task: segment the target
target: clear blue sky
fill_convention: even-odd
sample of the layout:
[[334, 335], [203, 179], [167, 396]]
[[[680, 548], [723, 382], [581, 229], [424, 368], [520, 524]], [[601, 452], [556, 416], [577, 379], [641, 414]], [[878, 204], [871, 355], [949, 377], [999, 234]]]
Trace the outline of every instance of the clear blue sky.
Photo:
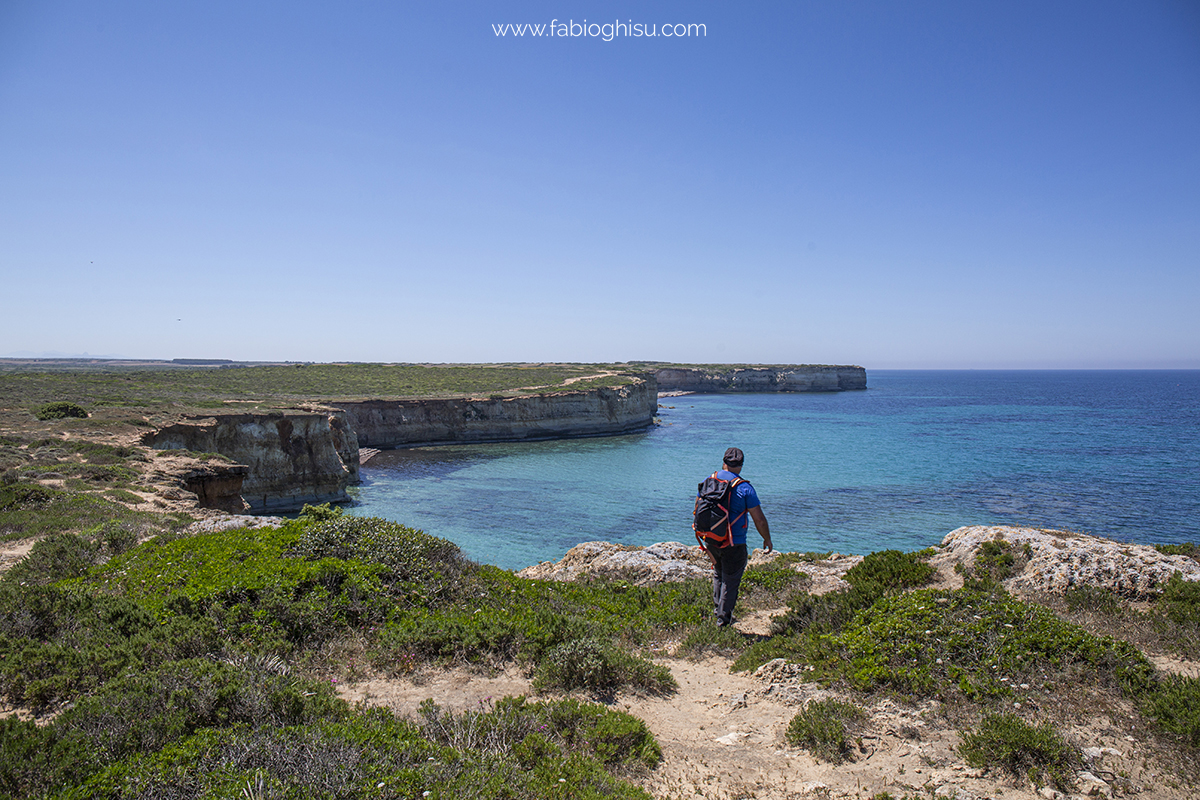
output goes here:
[[[0, 355], [86, 352], [134, 357], [384, 361], [651, 360], [855, 363], [871, 368], [1200, 367], [1200, 9], [1191, 2], [922, 2], [604, 3], [15, 2], [0, 0]], [[499, 37], [493, 25], [558, 21], [704, 24], [704, 37]]]

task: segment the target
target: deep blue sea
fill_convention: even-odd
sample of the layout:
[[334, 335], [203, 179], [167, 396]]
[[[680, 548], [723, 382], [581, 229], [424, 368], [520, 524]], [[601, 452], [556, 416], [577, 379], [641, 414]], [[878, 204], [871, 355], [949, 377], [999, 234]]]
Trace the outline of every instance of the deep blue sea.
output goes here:
[[599, 540], [644, 545], [660, 541], [692, 541], [691, 514], [696, 484], [717, 467], [727, 446], [741, 447], [747, 456], [742, 475], [756, 487], [778, 550], [865, 553], [888, 548], [914, 550], [939, 542], [951, 529], [970, 524], [1022, 524], [1082, 531], [1118, 540], [1147, 543], [1200, 542], [1200, 371], [868, 371], [868, 390], [823, 394], [690, 395], [660, 399], [660, 424], [645, 433], [618, 437], [530, 443], [452, 446], [383, 452], [366, 465], [351, 514], [384, 516], [458, 543], [472, 559], [513, 569], [560, 557], [579, 541]]

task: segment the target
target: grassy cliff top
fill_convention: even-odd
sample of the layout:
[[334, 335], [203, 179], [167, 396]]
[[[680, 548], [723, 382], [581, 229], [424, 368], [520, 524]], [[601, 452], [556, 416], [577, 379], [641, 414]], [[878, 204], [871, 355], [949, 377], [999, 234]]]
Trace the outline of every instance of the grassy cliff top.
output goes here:
[[204, 408], [225, 406], [228, 401], [253, 401], [266, 405], [328, 399], [443, 397], [494, 393], [521, 394], [627, 384], [634, 372], [624, 365], [561, 364], [370, 364], [348, 363], [182, 368], [167, 361], [132, 369], [113, 362], [79, 363], [72, 369], [60, 365], [48, 370], [41, 362], [0, 362], [0, 407], [12, 409], [62, 401], [98, 406], [149, 407], [172, 404]]

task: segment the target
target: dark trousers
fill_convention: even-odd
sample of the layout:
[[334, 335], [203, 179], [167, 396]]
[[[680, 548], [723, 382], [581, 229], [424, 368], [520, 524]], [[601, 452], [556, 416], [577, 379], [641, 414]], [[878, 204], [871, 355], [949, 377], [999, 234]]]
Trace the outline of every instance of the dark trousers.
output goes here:
[[733, 611], [737, 600], [740, 582], [746, 567], [748, 556], [747, 546], [743, 544], [722, 548], [711, 547], [709, 553], [713, 559], [713, 585], [714, 607], [718, 625], [731, 625], [733, 620]]

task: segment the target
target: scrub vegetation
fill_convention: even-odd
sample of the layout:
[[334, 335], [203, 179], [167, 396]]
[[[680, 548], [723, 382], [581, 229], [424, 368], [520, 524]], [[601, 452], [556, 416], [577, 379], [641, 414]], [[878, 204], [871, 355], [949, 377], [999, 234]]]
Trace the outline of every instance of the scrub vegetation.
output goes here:
[[[1061, 712], [1111, 706], [1113, 700], [1125, 700], [1168, 748], [1179, 752], [1200, 746], [1200, 679], [1161, 675], [1136, 646], [1115, 636], [1095, 633], [1041, 604], [1016, 599], [998, 583], [1022, 556], [997, 546], [982, 548], [973, 569], [965, 570], [963, 589], [951, 590], [921, 588], [932, 576], [920, 553], [875, 552], [845, 575], [849, 588], [823, 595], [797, 594], [773, 623], [772, 636], [745, 649], [732, 668], [747, 671], [776, 657], [804, 665], [807, 679], [864, 699], [881, 695], [911, 702], [939, 700], [946, 713], [964, 725], [961, 753], [973, 766], [997, 768], [1063, 790], [1080, 758], [1075, 748], [1054, 733], [1053, 721], [1037, 716], [1044, 697], [1053, 696]], [[814, 703], [794, 718], [788, 738], [826, 761], [850, 756], [851, 750], [835, 707]], [[1134, 612], [1165, 626], [1196, 625], [1198, 585], [1174, 577], [1150, 612]], [[1102, 593], [1105, 608], [1119, 608]], [[1093, 589], [1085, 602], [1099, 605]], [[1020, 717], [1011, 709], [1031, 709]], [[1063, 604], [1081, 602], [1070, 595]]]
[[55, 533], [74, 532], [92, 538], [112, 536], [118, 528], [136, 539], [179, 528], [192, 520], [185, 514], [168, 514], [137, 508], [145, 500], [133, 490], [147, 491], [150, 487], [143, 474], [148, 460], [142, 449], [77, 438], [48, 437], [44, 435], [0, 434], [0, 541], [44, 536]]
[[[535, 583], [465, 560], [454, 544], [381, 519], [344, 517], [316, 510], [277, 529], [235, 530], [189, 536], [161, 536], [134, 547], [62, 532], [41, 541], [26, 560], [0, 578], [0, 692], [8, 702], [40, 712], [66, 709], [45, 726], [5, 719], [0, 735], [0, 791], [19, 797], [71, 790], [71, 797], [142, 797], [188, 774], [187, 797], [230, 796], [258, 780], [272, 792], [305, 787], [306, 796], [420, 796], [425, 791], [492, 797], [645, 796], [613, 776], [655, 765], [659, 749], [642, 722], [589, 701], [621, 689], [660, 693], [675, 689], [669, 672], [636, 654], [637, 644], [694, 622], [699, 611], [677, 594], [634, 589], [613, 595], [596, 586]], [[350, 708], [331, 691], [324, 645], [349, 638], [366, 639], [376, 666], [401, 673], [425, 664], [516, 660], [526, 665], [538, 686], [576, 693], [577, 699], [536, 702], [510, 698], [472, 713], [455, 714], [428, 704], [417, 721]]]
[[162, 407], [231, 408], [249, 409], [316, 399], [374, 399], [474, 395], [502, 397], [626, 384], [639, 370], [620, 365], [554, 364], [419, 365], [415, 364], [300, 364], [285, 366], [189, 369], [175, 368], [137, 369], [96, 368], [48, 371], [0, 368], [0, 407], [24, 408], [42, 420], [86, 416], [98, 408], [111, 407], [151, 410]]

